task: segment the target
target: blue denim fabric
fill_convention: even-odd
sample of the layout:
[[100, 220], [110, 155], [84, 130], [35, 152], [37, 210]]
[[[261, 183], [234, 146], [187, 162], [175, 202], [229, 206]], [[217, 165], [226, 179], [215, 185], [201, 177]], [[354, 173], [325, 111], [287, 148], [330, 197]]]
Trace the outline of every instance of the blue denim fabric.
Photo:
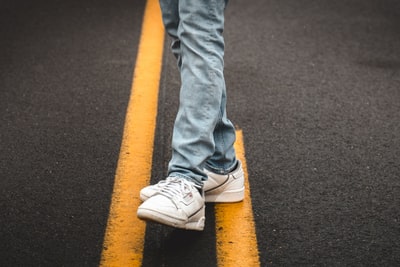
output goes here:
[[179, 107], [173, 130], [172, 145], [172, 156], [168, 169], [168, 175], [191, 179], [200, 186], [207, 177], [202, 169], [206, 168], [218, 174], [225, 174], [233, 170], [236, 164], [236, 158], [233, 146], [235, 139], [235, 130], [233, 125], [227, 117], [226, 110], [226, 89], [223, 71], [224, 65], [224, 40], [223, 36], [225, 0], [160, 0], [164, 25], [167, 32], [173, 39], [171, 47], [173, 52], [177, 59], [181, 78], [180, 100]]

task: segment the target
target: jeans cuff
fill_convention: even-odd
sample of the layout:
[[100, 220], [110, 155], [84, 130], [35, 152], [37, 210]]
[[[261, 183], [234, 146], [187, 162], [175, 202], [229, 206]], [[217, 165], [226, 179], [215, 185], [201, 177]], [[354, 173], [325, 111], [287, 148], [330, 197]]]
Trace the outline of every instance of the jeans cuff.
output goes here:
[[234, 164], [233, 165], [226, 169], [222, 167], [220, 168], [208, 165], [207, 163], [205, 167], [207, 170], [220, 175], [225, 175], [235, 170], [236, 169], [238, 164], [238, 160], [235, 160]]

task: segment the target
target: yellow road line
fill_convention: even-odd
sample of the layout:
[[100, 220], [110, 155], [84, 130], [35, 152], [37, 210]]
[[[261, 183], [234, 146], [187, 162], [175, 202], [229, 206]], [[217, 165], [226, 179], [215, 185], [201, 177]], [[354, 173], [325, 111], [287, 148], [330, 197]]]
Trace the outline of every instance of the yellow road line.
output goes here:
[[111, 205], [106, 231], [100, 266], [141, 266], [143, 255], [145, 224], [136, 217], [136, 210], [140, 203], [139, 194], [140, 189], [149, 183], [151, 172], [153, 148], [158, 99], [158, 94], [164, 39], [164, 33], [158, 0], [148, 0], [146, 6], [143, 20], [141, 37], [135, 67], [131, 93], [126, 116], [123, 137], [115, 179]]
[[250, 188], [248, 178], [247, 165], [245, 159], [245, 155], [242, 130], [238, 130], [235, 146], [238, 158], [242, 161], [244, 173], [246, 178], [245, 183], [246, 188], [244, 201], [239, 203], [219, 204], [215, 205], [216, 227], [216, 233], [217, 261], [219, 267], [243, 266], [247, 266], [251, 267], [256, 266], [260, 266], [257, 242], [250, 193]]

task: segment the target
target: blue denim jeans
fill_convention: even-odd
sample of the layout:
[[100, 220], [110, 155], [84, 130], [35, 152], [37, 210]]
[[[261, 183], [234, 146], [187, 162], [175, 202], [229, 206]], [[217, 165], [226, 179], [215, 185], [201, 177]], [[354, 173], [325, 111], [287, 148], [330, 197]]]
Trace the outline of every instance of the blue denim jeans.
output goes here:
[[226, 90], [223, 70], [224, 66], [224, 39], [222, 34], [224, 27], [224, 12], [227, 0], [160, 0], [164, 25], [167, 32], [173, 39], [171, 47], [173, 52], [177, 59], [181, 78], [181, 83], [178, 113], [174, 125], [172, 141], [172, 156], [168, 169], [168, 175], [191, 179], [198, 185], [202, 185], [207, 178], [203, 170], [206, 168], [216, 173], [225, 174], [233, 170], [236, 164], [236, 158], [233, 145], [235, 140], [235, 128], [227, 117], [226, 110]]

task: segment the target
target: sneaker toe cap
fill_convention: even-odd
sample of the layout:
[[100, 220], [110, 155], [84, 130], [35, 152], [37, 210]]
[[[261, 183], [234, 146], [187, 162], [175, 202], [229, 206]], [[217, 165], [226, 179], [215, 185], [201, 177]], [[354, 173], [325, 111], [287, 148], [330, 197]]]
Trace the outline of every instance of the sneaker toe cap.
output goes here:
[[178, 209], [176, 205], [167, 197], [160, 194], [156, 194], [147, 200], [139, 206], [139, 210], [143, 211], [146, 210], [153, 213], [157, 213], [173, 218], [180, 220], [185, 220], [187, 219], [187, 215], [180, 209]]

